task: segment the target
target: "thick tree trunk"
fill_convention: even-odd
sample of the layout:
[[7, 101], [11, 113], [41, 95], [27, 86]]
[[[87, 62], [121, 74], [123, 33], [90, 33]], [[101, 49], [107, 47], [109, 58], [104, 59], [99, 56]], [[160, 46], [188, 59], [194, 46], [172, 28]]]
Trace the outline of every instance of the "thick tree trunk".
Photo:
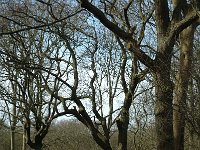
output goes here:
[[29, 142], [26, 143], [31, 147], [29, 148], [31, 148], [35, 150], [41, 150], [43, 146], [42, 141], [41, 139], [41, 141], [37, 140], [37, 142], [33, 143], [29, 141]]
[[184, 150], [184, 146], [185, 118], [185, 111], [187, 111], [186, 104], [187, 94], [189, 79], [190, 79], [192, 56], [192, 50], [193, 44], [194, 30], [192, 26], [189, 27], [183, 31], [182, 31], [180, 39], [181, 44], [180, 55], [180, 64], [179, 71], [177, 75], [176, 83], [175, 88], [174, 107], [173, 114], [173, 124], [174, 140], [175, 150]]
[[174, 38], [168, 39], [170, 26], [170, 21], [169, 12], [168, 1], [166, 0], [155, 0], [155, 8], [157, 36], [157, 49], [156, 64], [155, 62], [156, 67], [154, 71], [155, 75], [154, 79], [156, 80], [155, 90], [156, 94], [155, 107], [155, 119], [157, 139], [157, 150], [172, 150], [174, 149], [173, 138], [173, 119], [172, 121], [173, 115], [172, 103], [173, 99], [173, 84], [170, 78], [171, 64], [172, 53], [174, 44]]
[[96, 132], [92, 132], [92, 134], [93, 138], [98, 145], [104, 150], [112, 150], [111, 146], [108, 139], [102, 138], [104, 139], [101, 139], [102, 135], [98, 135], [100, 134], [98, 132], [100, 131], [94, 131]]
[[[172, 115], [172, 94], [171, 89], [172, 91], [173, 87], [169, 80], [169, 83], [165, 82], [160, 82], [161, 85], [156, 85], [156, 102], [155, 115], [157, 138], [157, 149], [160, 150], [173, 150], [173, 134]], [[161, 86], [164, 85], [167, 91], [165, 93], [163, 90]], [[157, 79], [158, 82], [163, 79]], [[163, 76], [159, 77], [162, 78], [162, 77]]]
[[156, 95], [155, 114], [156, 129], [157, 137], [157, 150], [172, 150], [174, 149], [173, 140], [173, 132], [172, 113], [172, 108], [173, 90], [173, 86], [172, 82], [169, 77], [169, 73], [167, 68], [167, 72], [164, 68], [162, 71], [163, 72], [157, 72], [156, 75]]

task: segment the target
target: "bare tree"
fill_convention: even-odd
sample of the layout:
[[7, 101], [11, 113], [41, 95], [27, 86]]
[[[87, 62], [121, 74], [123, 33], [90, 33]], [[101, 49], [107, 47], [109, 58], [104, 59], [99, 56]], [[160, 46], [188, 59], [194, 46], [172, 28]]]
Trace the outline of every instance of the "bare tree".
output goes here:
[[[155, 8], [155, 14], [157, 34], [157, 48], [156, 55], [154, 60], [142, 51], [140, 46], [141, 43], [136, 39], [129, 33], [121, 28], [117, 25], [112, 22], [106, 17], [105, 13], [92, 4], [87, 0], [81, 0], [81, 6], [91, 12], [96, 18], [100, 20], [102, 24], [122, 39], [128, 44], [128, 49], [137, 56], [138, 59], [144, 64], [151, 69], [155, 76], [154, 76], [156, 84], [155, 86], [156, 90], [156, 100], [155, 117], [156, 121], [157, 143], [157, 149], [174, 149], [173, 138], [173, 124], [172, 113], [173, 108], [172, 104], [173, 98], [173, 84], [170, 78], [171, 62], [172, 55], [174, 44], [174, 42], [181, 31], [182, 31], [193, 23], [198, 20], [199, 16], [198, 15], [199, 8], [198, 1], [188, 4], [187, 2], [183, 3], [192, 7], [188, 13], [184, 14], [184, 18], [178, 19], [179, 13], [186, 7], [180, 3], [175, 3], [178, 5], [172, 11], [173, 16], [170, 16], [170, 10], [169, 5], [167, 0], [163, 1], [157, 0], [154, 2]], [[123, 19], [127, 21], [127, 14], [125, 14]], [[197, 9], [193, 9], [193, 3]]]
[[[77, 1], [65, 2], [58, 2], [52, 1], [47, 2], [41, 1], [18, 3], [2, 6], [9, 13], [5, 14], [1, 14], [1, 18], [5, 20], [9, 28], [3, 27], [0, 35], [7, 36], [13, 39], [19, 46], [20, 52], [14, 54], [8, 51], [2, 50], [1, 53], [9, 58], [5, 62], [5, 64], [18, 64], [17, 67], [21, 72], [20, 79], [12, 81], [17, 84], [19, 89], [18, 94], [21, 98], [19, 108], [25, 107], [21, 113], [25, 120], [22, 119], [26, 130], [29, 145], [35, 148], [41, 149], [43, 139], [46, 135], [53, 119], [66, 115], [71, 115], [75, 117], [87, 127], [91, 132], [92, 136], [100, 147], [107, 150], [112, 149], [110, 142], [112, 128], [116, 122], [118, 132], [118, 148], [123, 150], [127, 149], [128, 126], [130, 122], [129, 113], [131, 105], [139, 83], [150, 70], [153, 75], [155, 88], [155, 122], [157, 137], [157, 149], [178, 149], [183, 146], [184, 118], [184, 111], [182, 108], [186, 100], [188, 80], [185, 80], [189, 75], [186, 70], [190, 70], [191, 58], [192, 51], [191, 47], [196, 26], [199, 24], [199, 1], [186, 1], [182, 2], [175, 0], [173, 2], [165, 0], [145, 1], [113, 1], [103, 0], [99, 2], [90, 2], [87, 0], [80, 0], [80, 5], [94, 15], [94, 17], [88, 13], [79, 8]], [[175, 87], [175, 97], [173, 97], [174, 84], [171, 77], [171, 63], [175, 43], [180, 35], [181, 49], [180, 64], [185, 64], [179, 70]], [[147, 36], [147, 29], [152, 30], [154, 43], [151, 45], [146, 44]], [[31, 127], [35, 128], [37, 132], [34, 143], [31, 138]], [[104, 101], [108, 101], [108, 114], [105, 115], [103, 106]], [[118, 99], [122, 99], [120, 107], [115, 109], [114, 102]], [[113, 35], [105, 29], [105, 27], [112, 31]], [[173, 123], [173, 109], [175, 107], [174, 115], [175, 119]], [[103, 86], [104, 82], [107, 82], [107, 87]], [[94, 18], [98, 19], [102, 24], [96, 21]], [[105, 39], [109, 42], [102, 41], [101, 38]], [[44, 112], [47, 107], [48, 113]], [[30, 40], [25, 40], [28, 36]], [[101, 53], [107, 53], [105, 56]], [[113, 55], [119, 55], [115, 58]], [[89, 73], [83, 74], [84, 71]], [[103, 49], [100, 45], [104, 45]], [[175, 106], [173, 107], [173, 99]]]

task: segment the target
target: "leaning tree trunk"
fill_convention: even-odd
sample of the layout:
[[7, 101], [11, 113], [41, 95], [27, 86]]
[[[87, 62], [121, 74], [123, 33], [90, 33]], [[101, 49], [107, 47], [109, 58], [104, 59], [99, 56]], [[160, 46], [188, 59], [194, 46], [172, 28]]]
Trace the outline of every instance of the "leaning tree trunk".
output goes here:
[[125, 69], [127, 62], [127, 58], [126, 51], [122, 43], [118, 40], [119, 43], [122, 49], [123, 56], [122, 57], [123, 59], [121, 69], [121, 81], [122, 85], [125, 95], [124, 101], [121, 112], [120, 111], [120, 116], [116, 119], [116, 123], [118, 128], [118, 146], [117, 150], [127, 150], [128, 129], [128, 127], [130, 118], [129, 111], [130, 108], [132, 103], [135, 90], [137, 86], [146, 73], [145, 72], [138, 74], [138, 67], [137, 65], [138, 61], [137, 57], [133, 54], [132, 55], [132, 60], [131, 77], [129, 83], [129, 89], [125, 79]]
[[184, 146], [185, 118], [185, 112], [187, 111], [186, 104], [187, 95], [188, 85], [191, 74], [191, 73], [192, 51], [194, 34], [194, 28], [195, 27], [191, 26], [181, 32], [180, 41], [180, 65], [179, 70], [177, 76], [175, 88], [174, 106], [173, 115], [173, 126], [174, 138], [174, 142], [175, 150], [184, 150]]

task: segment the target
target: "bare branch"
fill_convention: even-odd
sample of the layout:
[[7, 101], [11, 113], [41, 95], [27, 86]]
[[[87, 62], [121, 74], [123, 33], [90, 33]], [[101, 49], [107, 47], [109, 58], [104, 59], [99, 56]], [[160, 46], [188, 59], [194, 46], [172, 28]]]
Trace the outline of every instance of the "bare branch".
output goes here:
[[190, 12], [192, 13], [188, 13], [185, 17], [185, 18], [178, 22], [173, 24], [172, 28], [168, 37], [169, 42], [170, 41], [175, 39], [173, 38], [186, 28], [189, 27], [189, 26], [197, 21], [198, 21], [199, 17], [200, 18], [195, 10], [193, 11]]
[[102, 24], [117, 35], [121, 38], [126, 41], [132, 39], [132, 38], [131, 34], [128, 33], [123, 30], [115, 24], [106, 18], [106, 17], [102, 11], [90, 3], [89, 4], [88, 0], [81, 0], [81, 6], [86, 9], [90, 12], [98, 19], [99, 19]]
[[128, 29], [132, 28], [131, 27], [128, 17], [128, 10], [131, 5], [133, 2], [133, 0], [130, 0], [126, 7], [124, 9], [124, 15], [125, 19]]
[[[54, 21], [53, 22], [40, 25], [35, 26], [23, 25], [23, 26], [26, 26], [23, 28], [18, 30], [5, 32], [0, 33], [0, 36], [7, 35], [9, 35], [25, 31], [35, 29], [40, 29], [42, 28], [51, 26], [56, 24], [69, 18], [74, 16], [78, 13], [79, 13], [84, 9], [82, 9], [76, 12], [61, 19]], [[4, 17], [3, 18], [8, 20], [14, 22], [14, 23], [19, 25], [22, 26], [22, 25], [23, 24], [21, 24], [17, 22], [16, 21], [4, 16], [0, 16], [0, 17]]]

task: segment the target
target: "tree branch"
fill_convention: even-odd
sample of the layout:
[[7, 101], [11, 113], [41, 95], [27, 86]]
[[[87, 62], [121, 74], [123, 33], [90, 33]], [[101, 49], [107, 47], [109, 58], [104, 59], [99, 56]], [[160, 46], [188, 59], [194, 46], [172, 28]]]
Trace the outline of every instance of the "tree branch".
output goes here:
[[89, 4], [88, 0], [81, 0], [81, 6], [86, 9], [90, 12], [98, 19], [99, 19], [102, 24], [110, 30], [121, 38], [126, 41], [132, 39], [132, 38], [131, 34], [128, 33], [124, 31], [119, 27], [115, 24], [106, 18], [106, 17], [102, 11], [90, 3]]
[[133, 2], [133, 0], [130, 0], [126, 7], [124, 9], [124, 15], [125, 19], [128, 29], [132, 28], [131, 27], [128, 17], [128, 10], [131, 5]]
[[56, 20], [52, 22], [35, 26], [23, 25], [19, 23], [14, 20], [4, 16], [0, 15], [0, 17], [12, 22], [18, 25], [22, 26], [24, 27], [18, 30], [5, 32], [1, 32], [0, 35], [1, 36], [5, 35], [9, 35], [25, 31], [35, 29], [40, 29], [42, 28], [51, 26], [63, 21], [69, 18], [74, 16], [80, 12], [82, 11], [82, 9], [78, 11], [63, 18]]
[[197, 21], [198, 21], [199, 17], [200, 18], [197, 13], [197, 11], [191, 11], [191, 13], [188, 13], [185, 17], [185, 18], [178, 22], [173, 25], [171, 30], [170, 33], [169, 37], [168, 38], [169, 40], [173, 40], [176, 35], [177, 35], [186, 28]]
[[121, 48], [122, 52], [122, 64], [120, 68], [121, 79], [121, 83], [125, 94], [126, 93], [128, 92], [127, 82], [126, 84], [125, 76], [125, 72], [127, 60], [126, 50], [123, 44], [117, 36], [116, 38]]
[[146, 66], [152, 70], [156, 69], [154, 68], [155, 66], [154, 60], [150, 58], [146, 53], [145, 55], [145, 52], [141, 50], [138, 46], [133, 45], [133, 43], [129, 42], [127, 45], [127, 47], [129, 51], [134, 53], [137, 57], [140, 62], [141, 62]]
[[128, 44], [128, 45], [132, 45], [128, 48], [129, 51], [134, 53], [143, 64], [151, 68], [153, 68], [154, 64], [152, 59], [141, 50], [140, 50], [136, 40], [132, 38], [131, 34], [126, 32], [120, 28], [115, 24], [106, 18], [106, 17], [102, 11], [90, 3], [89, 4], [88, 0], [81, 0], [81, 6], [86, 9], [93, 14], [96, 18], [100, 20], [101, 23], [115, 34], [119, 37], [129, 43]]

